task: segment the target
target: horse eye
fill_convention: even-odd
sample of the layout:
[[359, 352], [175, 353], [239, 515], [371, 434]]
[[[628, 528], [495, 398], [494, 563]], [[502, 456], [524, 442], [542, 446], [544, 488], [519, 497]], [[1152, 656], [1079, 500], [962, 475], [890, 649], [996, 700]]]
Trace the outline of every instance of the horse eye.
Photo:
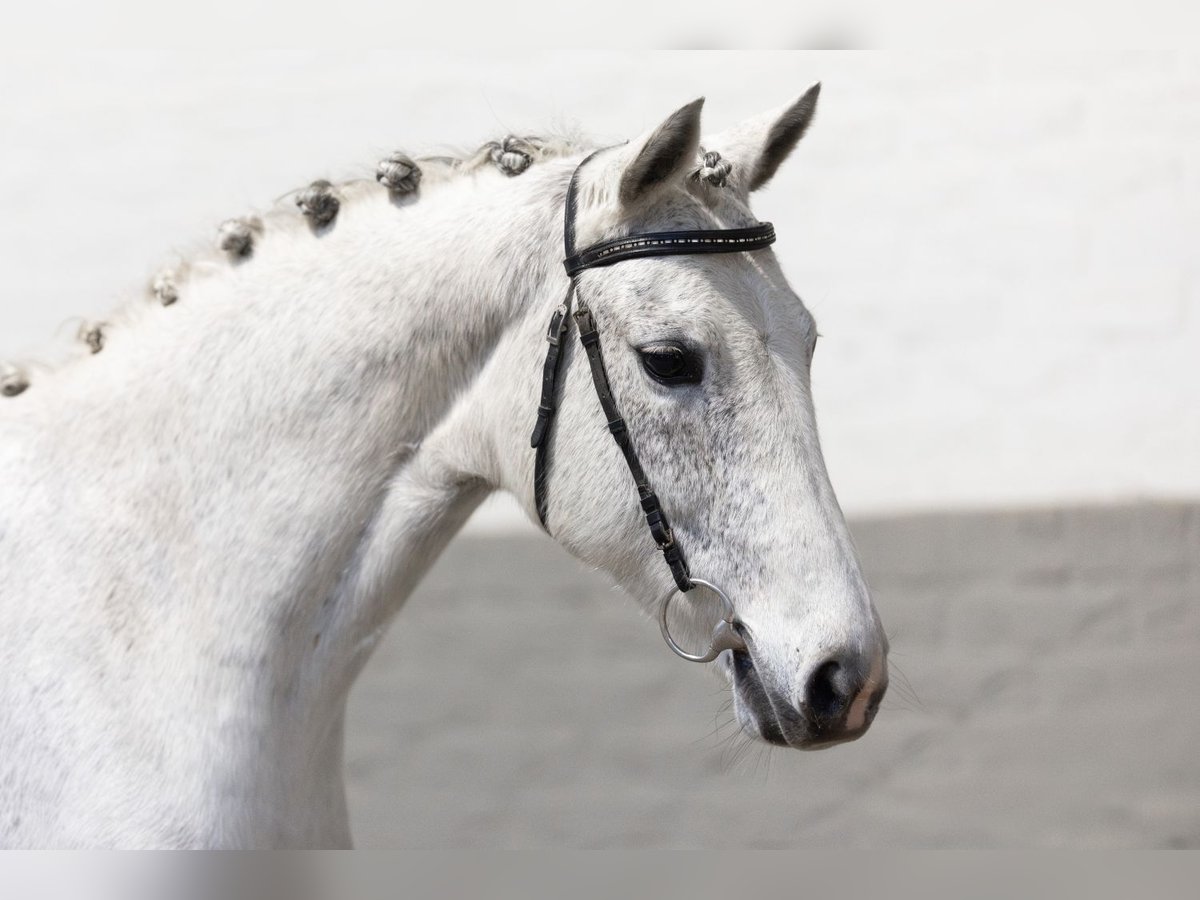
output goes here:
[[657, 381], [665, 385], [695, 384], [702, 380], [703, 366], [701, 356], [677, 343], [664, 343], [641, 348], [639, 352], [643, 366], [648, 374]]

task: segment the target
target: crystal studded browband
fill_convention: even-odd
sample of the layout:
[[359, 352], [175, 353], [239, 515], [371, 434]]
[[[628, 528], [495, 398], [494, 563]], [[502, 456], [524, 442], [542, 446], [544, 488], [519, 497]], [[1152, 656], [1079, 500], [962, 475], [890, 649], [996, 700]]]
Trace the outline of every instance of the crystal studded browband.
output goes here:
[[626, 238], [612, 240], [593, 245], [585, 250], [563, 260], [567, 275], [573, 277], [588, 268], [607, 265], [623, 260], [642, 257], [658, 257], [670, 255], [689, 255], [709, 251], [724, 252], [749, 251], [767, 247], [775, 241], [775, 231], [771, 223], [761, 223], [754, 226], [736, 229], [681, 231], [640, 234]]

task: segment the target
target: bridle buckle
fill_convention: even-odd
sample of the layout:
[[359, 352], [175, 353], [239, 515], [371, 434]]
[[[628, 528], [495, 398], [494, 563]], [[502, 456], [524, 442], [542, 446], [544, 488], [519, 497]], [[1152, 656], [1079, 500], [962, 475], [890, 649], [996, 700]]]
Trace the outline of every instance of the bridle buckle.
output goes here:
[[552, 316], [550, 326], [547, 332], [546, 339], [549, 344], [555, 347], [560, 345], [562, 337], [565, 333], [564, 323], [567, 317], [568, 311], [566, 304], [560, 304]]

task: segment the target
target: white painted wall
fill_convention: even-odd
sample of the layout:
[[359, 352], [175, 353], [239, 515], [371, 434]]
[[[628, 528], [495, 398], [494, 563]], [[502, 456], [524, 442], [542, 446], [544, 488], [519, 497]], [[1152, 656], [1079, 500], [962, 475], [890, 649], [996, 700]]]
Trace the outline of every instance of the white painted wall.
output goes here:
[[[821, 114], [801, 149], [757, 204], [760, 217], [776, 222], [784, 268], [817, 317], [823, 334], [814, 376], [826, 454], [835, 485], [849, 513], [1200, 494], [1200, 56], [1158, 53], [1005, 55], [754, 53], [444, 55], [249, 53], [211, 57], [174, 53], [0, 59], [0, 267], [0, 356], [48, 357], [74, 330], [72, 316], [100, 316], [174, 252], [211, 236], [214, 225], [316, 177], [370, 173], [375, 158], [395, 147], [423, 151], [575, 122], [599, 137], [621, 139], [652, 125], [677, 105], [704, 93], [713, 130], [792, 98], [814, 79], [825, 81]], [[502, 504], [483, 510], [484, 523], [505, 528], [515, 520]]]

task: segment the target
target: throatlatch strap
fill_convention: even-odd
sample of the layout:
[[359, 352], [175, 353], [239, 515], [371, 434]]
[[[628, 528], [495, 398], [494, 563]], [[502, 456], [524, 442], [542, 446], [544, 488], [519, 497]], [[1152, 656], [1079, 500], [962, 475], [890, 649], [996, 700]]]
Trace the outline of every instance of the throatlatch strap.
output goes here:
[[548, 438], [557, 404], [557, 383], [561, 367], [562, 351], [570, 320], [570, 310], [576, 285], [573, 279], [563, 302], [552, 315], [547, 334], [548, 348], [543, 368], [542, 392], [535, 424], [531, 438], [531, 446], [536, 449], [534, 480], [536, 511], [543, 528], [548, 530], [546, 522], [548, 495], [547, 489], [548, 471]]

